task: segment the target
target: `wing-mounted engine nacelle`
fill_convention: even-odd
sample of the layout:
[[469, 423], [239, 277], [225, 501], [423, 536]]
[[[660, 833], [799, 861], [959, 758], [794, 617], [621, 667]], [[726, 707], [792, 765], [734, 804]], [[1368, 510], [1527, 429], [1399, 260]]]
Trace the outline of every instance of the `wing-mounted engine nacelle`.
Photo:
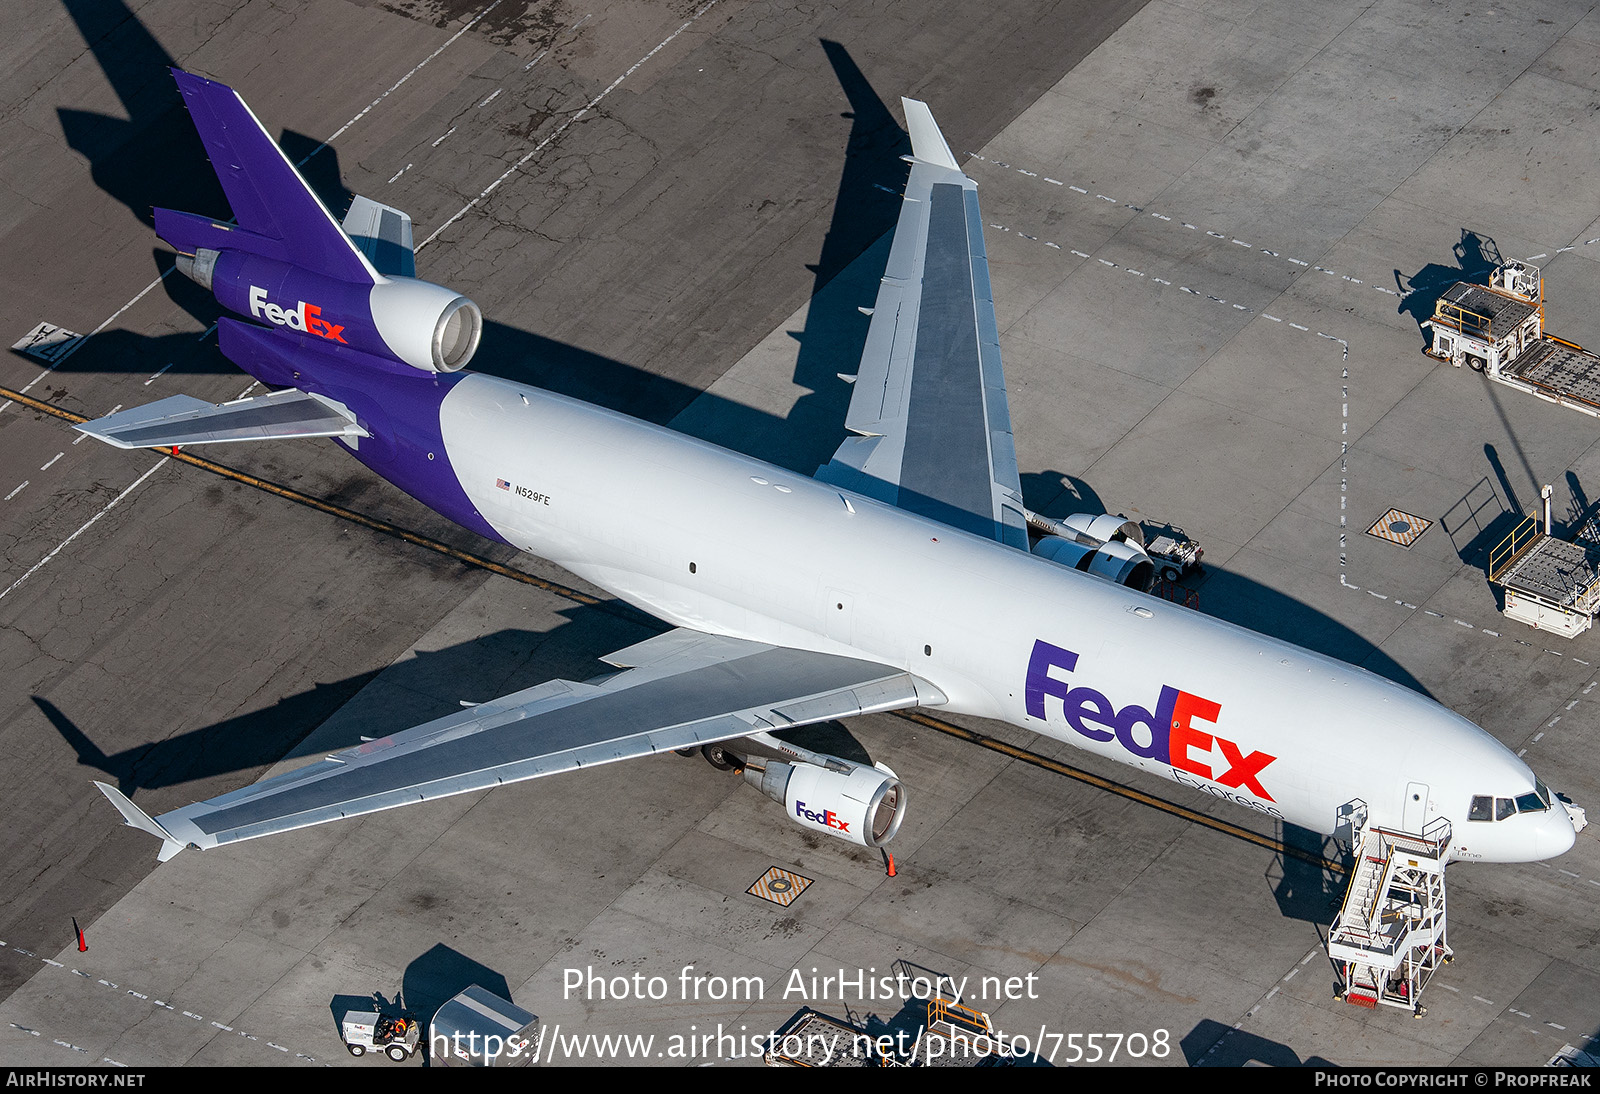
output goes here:
[[1152, 587], [1156, 573], [1154, 563], [1144, 549], [1143, 532], [1137, 523], [1121, 516], [1106, 514], [1075, 514], [1059, 521], [1029, 513], [1027, 517], [1030, 527], [1041, 535], [1031, 548], [1033, 554], [1140, 591], [1147, 591]]
[[222, 306], [258, 322], [397, 360], [426, 372], [453, 372], [465, 366], [475, 353], [482, 331], [482, 313], [473, 300], [442, 286], [408, 277], [391, 276], [369, 286], [323, 275], [274, 259], [242, 251], [199, 249], [192, 255], [179, 255], [178, 270], [212, 292]]
[[891, 841], [898, 832], [904, 816], [906, 797], [904, 787], [887, 767], [870, 767], [827, 756], [825, 766], [804, 762], [792, 763], [751, 757], [745, 768], [745, 779], [769, 797], [785, 805], [789, 818], [802, 826], [863, 847], [879, 848]]

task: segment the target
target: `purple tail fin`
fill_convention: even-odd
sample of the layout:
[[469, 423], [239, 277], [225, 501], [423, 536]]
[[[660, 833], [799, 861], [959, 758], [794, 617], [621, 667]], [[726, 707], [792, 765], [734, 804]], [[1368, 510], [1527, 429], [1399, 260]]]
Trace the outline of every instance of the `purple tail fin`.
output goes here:
[[289, 263], [314, 272], [347, 281], [373, 285], [381, 278], [366, 257], [358, 250], [238, 94], [228, 86], [175, 69], [173, 74], [235, 216], [237, 230], [188, 214], [157, 210], [157, 228], [163, 239], [181, 251], [192, 254], [197, 248], [245, 250]]

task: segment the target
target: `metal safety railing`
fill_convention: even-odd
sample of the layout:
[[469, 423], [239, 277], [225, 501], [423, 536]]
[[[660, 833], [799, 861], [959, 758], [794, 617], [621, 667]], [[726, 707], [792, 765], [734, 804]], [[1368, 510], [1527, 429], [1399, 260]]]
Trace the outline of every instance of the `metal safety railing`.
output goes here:
[[1512, 530], [1512, 532], [1490, 551], [1488, 573], [1490, 581], [1498, 581], [1503, 575], [1520, 557], [1537, 538], [1538, 521], [1535, 516], [1528, 516]]
[[1459, 332], [1492, 344], [1494, 340], [1492, 332], [1492, 318], [1450, 301], [1438, 300], [1432, 321], [1452, 327]]

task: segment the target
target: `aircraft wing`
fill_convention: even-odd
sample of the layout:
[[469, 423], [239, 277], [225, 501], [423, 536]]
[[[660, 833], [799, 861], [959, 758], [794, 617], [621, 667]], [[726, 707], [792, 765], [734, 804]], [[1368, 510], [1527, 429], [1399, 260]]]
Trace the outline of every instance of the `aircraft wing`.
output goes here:
[[975, 184], [959, 168], [925, 104], [903, 98], [913, 149], [912, 166], [886, 270], [880, 285], [846, 421], [850, 436], [816, 477], [973, 533], [1027, 550], [1027, 535]]
[[126, 823], [163, 839], [162, 862], [188, 847], [205, 848], [594, 765], [863, 713], [906, 708], [918, 703], [915, 681], [903, 671], [868, 661], [766, 645], [679, 629], [627, 648], [605, 659], [626, 671], [593, 682], [551, 681], [331, 755], [321, 761], [225, 795], [150, 818], [114, 787], [96, 783], [122, 814]]

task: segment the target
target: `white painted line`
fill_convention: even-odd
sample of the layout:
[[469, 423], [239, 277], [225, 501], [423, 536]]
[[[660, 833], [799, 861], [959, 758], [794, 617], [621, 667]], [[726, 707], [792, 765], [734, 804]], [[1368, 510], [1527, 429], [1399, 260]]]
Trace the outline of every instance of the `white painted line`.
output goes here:
[[218, 324], [214, 322], [204, 331], [198, 336], [197, 341], [202, 341], [217, 329]]
[[1064, 185], [1061, 181], [1051, 178], [1045, 176], [1044, 181], [1059, 186]]
[[1181, 222], [1183, 228], [1191, 230], [1198, 230], [1196, 226], [1192, 224], [1185, 222]]
[[392, 184], [394, 182], [413, 166], [415, 164], [409, 163], [389, 179], [388, 182]]
[[1104, 265], [1109, 267], [1116, 268], [1117, 264], [1109, 260], [1108, 260], [1102, 258], [1097, 260]]
[[1544, 732], [1542, 731], [1537, 733], [1533, 739], [1533, 743], [1537, 743], [1544, 736]]
[[29, 485], [29, 480], [24, 480], [23, 482], [6, 495], [5, 500], [9, 501]]
[[541, 52], [523, 66], [522, 71], [527, 71], [548, 53], [548, 49], [539, 51]]
[[1152, 278], [1156, 283], [1169, 286], [1172, 284], [1170, 281], [1157, 277]]
[[1565, 710], [1570, 711], [1578, 704], [1579, 700], [1576, 699], [1572, 700], [1566, 705]]
[[451, 126], [445, 133], [433, 141], [431, 147], [436, 148], [456, 130], [457, 126]]
[[1251, 248], [1251, 244], [1245, 242], [1237, 239], [1232, 239], [1231, 242], [1236, 245], [1247, 248]]
[[1472, 998], [1476, 1001], [1492, 1006], [1496, 1005], [1492, 1001], [1477, 995], [1473, 995]]
[[1446, 984], [1439, 985], [1444, 988], [1453, 992], [1459, 993], [1460, 989]]
[[1307, 327], [1290, 321], [1289, 325], [1294, 328], [1303, 331], [1307, 331], [1310, 329]]
[[1266, 313], [1262, 313], [1264, 317], [1272, 321], [1277, 322], [1282, 322], [1281, 318]]
[[1496, 637], [1501, 637], [1501, 632], [1490, 630], [1487, 628], [1481, 628], [1484, 633]]
[[1100, 199], [1112, 203], [1116, 203], [1118, 199], [1101, 194], [1096, 194], [1095, 196]]
[[490, 4], [479, 12], [449, 39], [441, 45], [431, 54], [411, 69], [386, 91], [342, 126], [303, 159], [298, 162], [302, 165], [334, 141], [375, 107], [405, 83], [413, 76], [503, 2], [503, 0], [494, 0]]
[[491, 102], [503, 92], [504, 88], [499, 88], [492, 93], [478, 104], [478, 107], [481, 108]]
[[1559, 872], [1567, 876], [1577, 879], [1581, 877], [1579, 874], [1562, 868], [1558, 868]]
[[162, 458], [77, 530], [69, 536], [0, 594], [0, 600], [17, 589], [32, 575], [51, 561], [58, 554], [103, 517], [108, 512], [140, 486], [172, 458], [168, 456]]
[[709, 0], [675, 31], [664, 39], [595, 97], [579, 112], [542, 140], [475, 197], [443, 223], [414, 249], [419, 250], [428, 245], [455, 222], [476, 206], [552, 141], [559, 137], [567, 128], [600, 102], [642, 65], [648, 61], [691, 26], [719, 0]]
[[58, 968], [64, 968], [64, 964], [51, 959], [41, 958], [44, 963]]
[[1566, 1030], [1566, 1026], [1550, 1021], [1546, 1021], [1544, 1024], [1559, 1030]]
[[1576, 662], [1588, 666], [1590, 662], [1574, 657], [1572, 659]]
[[1061, 249], [1060, 245], [1053, 242], [1046, 241], [1045, 246], [1053, 248], [1060, 250]]
[[1286, 260], [1291, 263], [1299, 265], [1303, 267], [1311, 265], [1309, 263], [1295, 258], [1289, 258]]
[[1526, 748], [1518, 749], [1517, 756], [1521, 757], [1526, 754], [1527, 750]]
[[1068, 188], [1081, 194], [1087, 195], [1087, 190], [1082, 188], [1075, 185], [1072, 185]]
[[1458, 619], [1453, 619], [1453, 622], [1468, 629], [1477, 629], [1474, 624]]
[[148, 386], [172, 367], [173, 363], [169, 362], [144, 382], [144, 386]]

